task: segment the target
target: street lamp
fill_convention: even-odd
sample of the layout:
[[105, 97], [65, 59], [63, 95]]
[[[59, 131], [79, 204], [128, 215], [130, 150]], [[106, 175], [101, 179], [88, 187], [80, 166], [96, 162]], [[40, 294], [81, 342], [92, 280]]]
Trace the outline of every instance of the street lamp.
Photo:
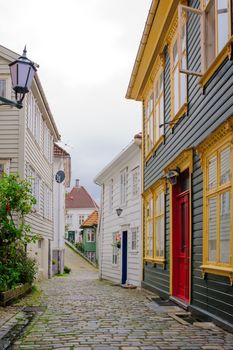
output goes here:
[[19, 109], [23, 107], [22, 102], [25, 96], [25, 94], [29, 92], [32, 83], [36, 70], [35, 64], [26, 57], [26, 46], [23, 51], [23, 55], [21, 56], [15, 61], [9, 64], [12, 83], [12, 87], [15, 92], [15, 101], [9, 100], [4, 97], [0, 96], [0, 101], [1, 101], [0, 105], [8, 105], [13, 106]]
[[122, 208], [117, 208], [116, 211], [118, 218], [120, 216], [123, 210]]

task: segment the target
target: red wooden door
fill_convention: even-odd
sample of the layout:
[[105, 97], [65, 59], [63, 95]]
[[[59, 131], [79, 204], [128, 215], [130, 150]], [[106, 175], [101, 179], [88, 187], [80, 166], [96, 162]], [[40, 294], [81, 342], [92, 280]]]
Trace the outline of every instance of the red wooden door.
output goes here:
[[190, 226], [189, 217], [190, 213], [189, 208], [189, 191], [178, 194], [176, 197], [176, 206], [173, 212], [176, 217], [176, 224], [173, 228], [173, 287], [173, 295], [182, 299], [189, 301], [189, 276], [190, 254], [190, 237]]

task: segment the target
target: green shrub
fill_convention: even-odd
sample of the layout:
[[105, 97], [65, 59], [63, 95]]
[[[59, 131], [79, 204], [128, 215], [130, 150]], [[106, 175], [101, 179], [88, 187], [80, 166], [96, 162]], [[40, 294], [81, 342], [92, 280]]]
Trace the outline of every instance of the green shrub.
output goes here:
[[70, 268], [66, 266], [64, 266], [64, 273], [70, 274], [69, 273], [71, 272], [71, 268]]
[[27, 256], [26, 249], [27, 243], [34, 242], [38, 239], [38, 236], [31, 233], [31, 226], [25, 223], [25, 216], [31, 212], [36, 201], [32, 194], [30, 182], [20, 180], [19, 176], [11, 174], [9, 175], [3, 174], [0, 179], [0, 263], [0, 291], [4, 291], [15, 288], [17, 285], [27, 283], [32, 283], [35, 278], [37, 269], [35, 260]]

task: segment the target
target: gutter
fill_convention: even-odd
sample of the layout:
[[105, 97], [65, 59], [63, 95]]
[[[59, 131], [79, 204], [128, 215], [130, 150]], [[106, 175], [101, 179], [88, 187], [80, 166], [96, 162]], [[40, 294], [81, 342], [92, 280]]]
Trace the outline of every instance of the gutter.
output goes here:
[[148, 39], [152, 26], [160, 1], [161, 0], [153, 0], [151, 5], [142, 36], [136, 58], [131, 75], [130, 81], [128, 87], [127, 92], [125, 96], [128, 99], [132, 99], [131, 92], [132, 92], [132, 88], [136, 79], [141, 62]]

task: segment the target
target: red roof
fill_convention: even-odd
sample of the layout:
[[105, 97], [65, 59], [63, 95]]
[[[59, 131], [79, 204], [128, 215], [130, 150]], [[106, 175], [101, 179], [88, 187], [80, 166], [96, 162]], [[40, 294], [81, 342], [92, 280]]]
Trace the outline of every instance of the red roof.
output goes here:
[[54, 144], [54, 156], [68, 156], [69, 158], [70, 154], [61, 147], [56, 144]]
[[88, 227], [97, 226], [98, 224], [98, 211], [96, 210], [94, 211], [93, 211], [83, 223], [81, 226], [82, 227]]
[[69, 192], [66, 196], [66, 208], [89, 208], [98, 209], [98, 205], [82, 185], [78, 187], [73, 187], [73, 188], [70, 193]]

